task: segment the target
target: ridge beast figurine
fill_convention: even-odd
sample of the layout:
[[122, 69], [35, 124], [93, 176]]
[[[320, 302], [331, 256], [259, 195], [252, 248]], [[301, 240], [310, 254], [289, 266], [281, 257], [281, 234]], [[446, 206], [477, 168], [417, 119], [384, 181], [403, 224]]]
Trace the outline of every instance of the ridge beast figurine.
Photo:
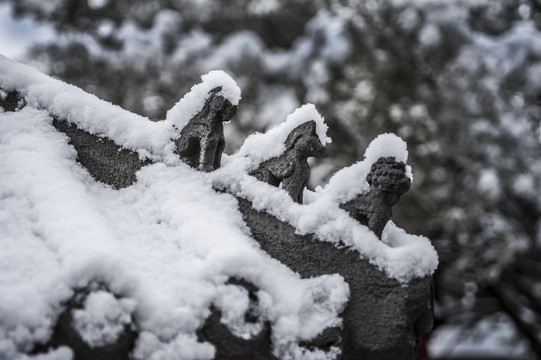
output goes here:
[[316, 132], [316, 125], [315, 121], [311, 120], [300, 125], [291, 131], [285, 142], [286, 151], [281, 155], [264, 162], [255, 170], [250, 174], [259, 180], [270, 184], [276, 186], [282, 185], [282, 188], [288, 192], [295, 202], [302, 203], [303, 190], [305, 187], [310, 175], [310, 169], [307, 160], [308, 157], [314, 156], [318, 157], [322, 156], [325, 151], [325, 147], [321, 142]]
[[408, 191], [412, 181], [406, 175], [406, 167], [404, 163], [396, 161], [394, 157], [381, 157], [372, 166], [370, 171], [366, 179], [371, 188], [366, 192], [359, 195], [354, 199], [343, 204], [340, 207], [349, 212], [351, 216], [360, 222], [361, 224], [365, 225], [381, 239], [382, 233], [385, 226], [392, 216], [392, 206], [395, 205], [403, 194]]
[[202, 171], [209, 172], [215, 170], [221, 166], [221, 158], [225, 144], [223, 129], [223, 122], [228, 122], [233, 117], [237, 110], [237, 106], [232, 105], [229, 101], [219, 94], [222, 88], [218, 87], [209, 92], [210, 95], [206, 101], [203, 107], [189, 122], [180, 132], [180, 137], [175, 141], [176, 147], [176, 152], [187, 165]]

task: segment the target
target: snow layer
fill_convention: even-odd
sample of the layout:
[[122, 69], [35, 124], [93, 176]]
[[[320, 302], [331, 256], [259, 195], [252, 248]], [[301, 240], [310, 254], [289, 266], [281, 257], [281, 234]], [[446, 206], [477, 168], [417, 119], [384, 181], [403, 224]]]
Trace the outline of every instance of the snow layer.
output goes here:
[[[407, 160], [406, 146], [390, 134], [381, 137], [367, 150], [367, 160], [343, 171], [357, 174], [349, 182], [336, 180], [316, 193], [306, 191], [307, 205], [296, 204], [283, 190], [258, 181], [247, 174], [248, 170], [283, 151], [283, 143], [290, 131], [306, 121], [315, 120], [321, 144], [328, 143], [327, 126], [313, 105], [304, 105], [287, 117], [286, 121], [264, 134], [253, 134], [237, 154], [224, 157], [223, 167], [212, 173], [197, 172], [172, 156], [172, 140], [176, 134], [171, 123], [182, 126], [182, 121], [199, 109], [208, 91], [221, 83], [222, 94], [236, 105], [241, 94], [223, 72], [211, 73], [171, 110], [166, 121], [155, 123], [105, 102], [74, 87], [48, 77], [28, 67], [0, 57], [0, 86], [6, 89], [17, 89], [25, 95], [29, 106], [15, 113], [0, 113], [0, 290], [0, 358], [22, 358], [34, 345], [48, 340], [63, 303], [73, 295], [73, 289], [86, 286], [93, 281], [103, 282], [121, 301], [99, 293], [87, 300], [85, 309], [75, 315], [78, 330], [93, 344], [109, 343], [118, 333], [118, 327], [134, 318], [140, 334], [134, 354], [135, 359], [211, 359], [214, 354], [213, 345], [197, 341], [195, 333], [209, 314], [209, 305], [214, 304], [222, 310], [224, 323], [238, 336], [249, 337], [258, 331], [257, 325], [243, 323], [238, 317], [248, 306], [248, 293], [227, 283], [230, 277], [244, 278], [258, 287], [260, 318], [271, 323], [275, 355], [282, 359], [333, 359], [338, 351], [335, 347], [326, 353], [299, 348], [299, 341], [310, 339], [327, 327], [341, 325], [339, 315], [348, 300], [349, 289], [342, 277], [336, 274], [304, 279], [262, 251], [256, 241], [252, 239], [232, 196], [213, 189], [219, 187], [252, 201], [256, 209], [266, 211], [296, 227], [299, 234], [311, 233], [321, 240], [352, 248], [390, 276], [404, 282], [431, 274], [437, 265], [437, 255], [427, 239], [407, 234], [390, 222], [381, 240], [339, 208], [340, 194], [354, 182], [358, 193], [363, 190], [363, 181], [372, 161], [382, 155]], [[137, 172], [138, 183], [119, 191], [97, 182], [75, 161], [76, 153], [66, 136], [56, 131], [50, 114], [63, 118], [90, 132], [110, 138], [120, 145], [157, 161]], [[60, 347], [52, 353], [69, 359], [70, 351]], [[96, 332], [100, 326], [108, 331]]]
[[[349, 294], [348, 287], [341, 276], [333, 275], [305, 280], [263, 252], [249, 235], [233, 197], [213, 190], [206, 174], [197, 172], [185, 165], [170, 166], [160, 163], [143, 168], [138, 175], [138, 184], [118, 191], [94, 181], [75, 161], [75, 152], [64, 135], [55, 130], [46, 111], [27, 108], [17, 113], [0, 113], [0, 168], [3, 175], [0, 180], [0, 237], [1, 241], [0, 268], [0, 357], [14, 358], [16, 354], [30, 350], [33, 344], [46, 341], [63, 302], [71, 296], [73, 288], [84, 286], [93, 281], [105, 282], [115, 294], [121, 294], [125, 305], [116, 310], [103, 308], [113, 299], [92, 298], [84, 312], [75, 314], [80, 329], [94, 343], [108, 342], [114, 334], [116, 325], [124, 323], [132, 309], [142, 335], [138, 341], [135, 356], [140, 359], [211, 359], [214, 353], [212, 345], [196, 341], [195, 331], [209, 314], [209, 304], [216, 303], [228, 314], [239, 312], [238, 304], [246, 301], [247, 294], [239, 292], [224, 298], [225, 283], [230, 276], [243, 277], [260, 288], [261, 316], [272, 323], [275, 351], [279, 356], [298, 351], [298, 341], [314, 336], [325, 327], [340, 325], [338, 314], [344, 307]], [[105, 318], [111, 334], [98, 334], [94, 331]]]
[[212, 71], [202, 77], [202, 83], [195, 85], [190, 92], [168, 112], [166, 121], [155, 122], [122, 109], [85, 92], [79, 88], [51, 78], [28, 66], [11, 60], [0, 54], [0, 86], [5, 90], [16, 89], [24, 95], [29, 105], [36, 108], [45, 109], [52, 115], [60, 119], [66, 120], [91, 133], [111, 139], [118, 145], [137, 152], [141, 159], [149, 158], [155, 161], [176, 162], [177, 158], [174, 154], [174, 139], [178, 138], [180, 131], [197, 112], [202, 109], [209, 91], [217, 87], [222, 87], [220, 94], [230, 101], [233, 105], [237, 105], [240, 99], [240, 90], [232, 78], [222, 71]]

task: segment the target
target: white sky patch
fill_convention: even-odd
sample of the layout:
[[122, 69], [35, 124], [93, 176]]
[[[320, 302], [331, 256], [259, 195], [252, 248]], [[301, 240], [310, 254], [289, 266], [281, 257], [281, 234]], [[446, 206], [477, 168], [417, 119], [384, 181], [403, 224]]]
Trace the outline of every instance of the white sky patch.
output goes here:
[[277, 10], [280, 8], [280, 4], [278, 0], [255, 0], [251, 2], [250, 2], [248, 6], [248, 10], [253, 13], [256, 14], [266, 14]]
[[23, 19], [14, 19], [11, 13], [11, 6], [6, 3], [0, 3], [0, 54], [15, 59], [21, 58], [25, 53], [31, 44], [44, 42], [53, 39], [56, 35], [54, 30], [49, 26], [43, 24], [39, 24], [27, 18]]
[[258, 122], [269, 127], [278, 125], [286, 119], [287, 115], [294, 111], [299, 105], [297, 101], [293, 90], [280, 87], [271, 90], [270, 95], [266, 94], [263, 98], [259, 113], [257, 116]]
[[514, 178], [512, 184], [512, 188], [515, 193], [525, 197], [535, 197], [537, 193], [537, 190], [535, 182], [535, 178], [530, 174], [520, 174]]
[[429, 47], [438, 45], [441, 40], [441, 34], [439, 28], [434, 24], [426, 24], [421, 30], [419, 34], [419, 40], [422, 45]]
[[483, 169], [480, 174], [478, 181], [478, 187], [479, 191], [483, 193], [491, 199], [496, 200], [500, 197], [501, 193], [501, 186], [500, 181], [498, 175], [494, 169]]

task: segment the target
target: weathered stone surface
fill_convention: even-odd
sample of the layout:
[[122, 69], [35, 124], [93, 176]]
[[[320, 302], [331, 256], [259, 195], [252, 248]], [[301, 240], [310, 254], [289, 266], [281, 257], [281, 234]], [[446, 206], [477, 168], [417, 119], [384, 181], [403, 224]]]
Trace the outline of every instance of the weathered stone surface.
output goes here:
[[229, 122], [236, 112], [238, 106], [233, 106], [228, 100], [218, 94], [221, 89], [221, 86], [210, 91], [210, 96], [206, 101], [201, 111], [195, 115], [185, 127], [181, 131], [180, 136], [176, 141], [176, 151], [185, 163], [199, 170], [207, 172], [212, 171], [220, 167], [221, 163], [221, 158], [225, 145], [225, 141], [223, 131], [223, 122]]
[[73, 145], [77, 152], [77, 161], [88, 170], [92, 177], [99, 181], [110, 185], [117, 189], [126, 187], [131, 185], [136, 181], [136, 177], [135, 173], [144, 166], [150, 164], [150, 161], [140, 161], [137, 153], [122, 148], [109, 139], [101, 138], [86, 131], [77, 128], [76, 126], [65, 121], [54, 120], [53, 125], [58, 131], [62, 132], [68, 136], [70, 140], [70, 144]]
[[26, 106], [26, 102], [23, 96], [18, 92], [14, 90], [6, 91], [0, 88], [0, 107], [4, 109], [4, 111], [8, 111], [13, 112], [21, 109]]
[[402, 162], [397, 162], [394, 157], [379, 158], [372, 166], [371, 170], [366, 179], [370, 186], [369, 191], [358, 196], [354, 199], [341, 205], [341, 207], [350, 213], [350, 215], [362, 224], [367, 226], [372, 231], [381, 239], [382, 233], [385, 226], [392, 216], [392, 206], [395, 205], [403, 194], [408, 191], [411, 181], [406, 175], [406, 165]]
[[254, 210], [249, 201], [238, 198], [239, 207], [254, 237], [260, 244], [263, 250], [306, 278], [325, 274], [340, 273], [350, 285], [350, 300], [343, 314], [342, 346], [343, 352], [342, 359], [401, 360], [415, 359], [420, 343], [420, 334], [428, 332], [432, 329], [433, 312], [432, 293], [432, 277], [412, 280], [406, 287], [391, 278], [360, 257], [360, 253], [336, 248], [333, 244], [321, 242], [309, 235], [301, 236], [295, 234], [295, 229], [289, 225], [281, 222], [269, 214]]
[[285, 142], [286, 151], [280, 156], [269, 160], [263, 163], [255, 170], [251, 174], [259, 180], [266, 182], [274, 186], [278, 186], [282, 183], [282, 188], [288, 192], [295, 202], [302, 203], [303, 190], [310, 176], [310, 168], [306, 159], [313, 156], [320, 157], [325, 152], [325, 148], [316, 133], [316, 125], [315, 121], [308, 121], [295, 128], [288, 136]]

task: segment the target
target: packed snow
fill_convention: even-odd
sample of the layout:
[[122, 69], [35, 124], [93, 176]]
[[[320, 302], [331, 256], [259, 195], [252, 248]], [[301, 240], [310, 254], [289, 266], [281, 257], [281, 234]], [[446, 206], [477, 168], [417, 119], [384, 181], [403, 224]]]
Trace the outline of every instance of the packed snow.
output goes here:
[[[385, 230], [382, 241], [338, 207], [344, 198], [334, 196], [354, 187], [358, 194], [365, 190], [364, 180], [372, 162], [380, 156], [392, 156], [407, 161], [407, 150], [398, 137], [388, 134], [376, 139], [367, 151], [366, 159], [348, 169], [355, 176], [333, 181], [325, 188], [306, 193], [307, 204], [296, 204], [283, 190], [258, 181], [247, 173], [260, 163], [283, 152], [283, 142], [293, 128], [314, 119], [321, 144], [330, 142], [324, 120], [312, 104], [304, 105], [288, 116], [284, 122], [266, 133], [250, 136], [237, 154], [223, 157], [223, 167], [211, 173], [199, 172], [182, 163], [173, 153], [173, 141], [179, 130], [203, 105], [208, 90], [222, 85], [222, 95], [236, 105], [240, 99], [240, 91], [232, 79], [222, 72], [210, 72], [168, 113], [166, 121], [153, 122], [98, 99], [75, 87], [50, 78], [26, 66], [0, 57], [0, 87], [6, 90], [17, 89], [26, 97], [28, 106], [16, 112], [0, 112], [0, 289], [0, 358], [28, 358], [23, 354], [49, 339], [57, 317], [76, 290], [97, 281], [105, 284], [118, 298], [99, 292], [87, 298], [84, 308], [75, 313], [75, 325], [91, 344], [106, 344], [114, 340], [121, 328], [135, 318], [140, 333], [133, 356], [137, 359], [212, 359], [215, 351], [211, 344], [198, 341], [196, 333], [210, 313], [209, 308], [212, 303], [222, 311], [222, 321], [237, 335], [248, 339], [260, 330], [260, 325], [244, 322], [238, 317], [249, 307], [248, 292], [227, 282], [230, 277], [244, 278], [258, 288], [258, 316], [272, 325], [273, 353], [281, 359], [333, 359], [340, 350], [333, 348], [326, 352], [301, 348], [298, 342], [312, 338], [329, 326], [341, 326], [340, 314], [348, 301], [349, 289], [343, 278], [336, 274], [304, 279], [260, 249], [243, 220], [234, 196], [213, 190], [218, 187], [251, 201], [256, 209], [266, 211], [295, 227], [299, 234], [311, 233], [321, 240], [352, 248], [391, 277], [404, 283], [431, 274], [437, 265], [437, 256], [428, 239], [407, 234], [390, 222]], [[116, 143], [156, 162], [139, 170], [135, 185], [119, 190], [95, 181], [76, 161], [76, 152], [66, 136], [52, 126], [53, 116], [68, 121], [89, 132], [112, 139]], [[45, 356], [70, 358], [70, 350], [60, 348]]]

